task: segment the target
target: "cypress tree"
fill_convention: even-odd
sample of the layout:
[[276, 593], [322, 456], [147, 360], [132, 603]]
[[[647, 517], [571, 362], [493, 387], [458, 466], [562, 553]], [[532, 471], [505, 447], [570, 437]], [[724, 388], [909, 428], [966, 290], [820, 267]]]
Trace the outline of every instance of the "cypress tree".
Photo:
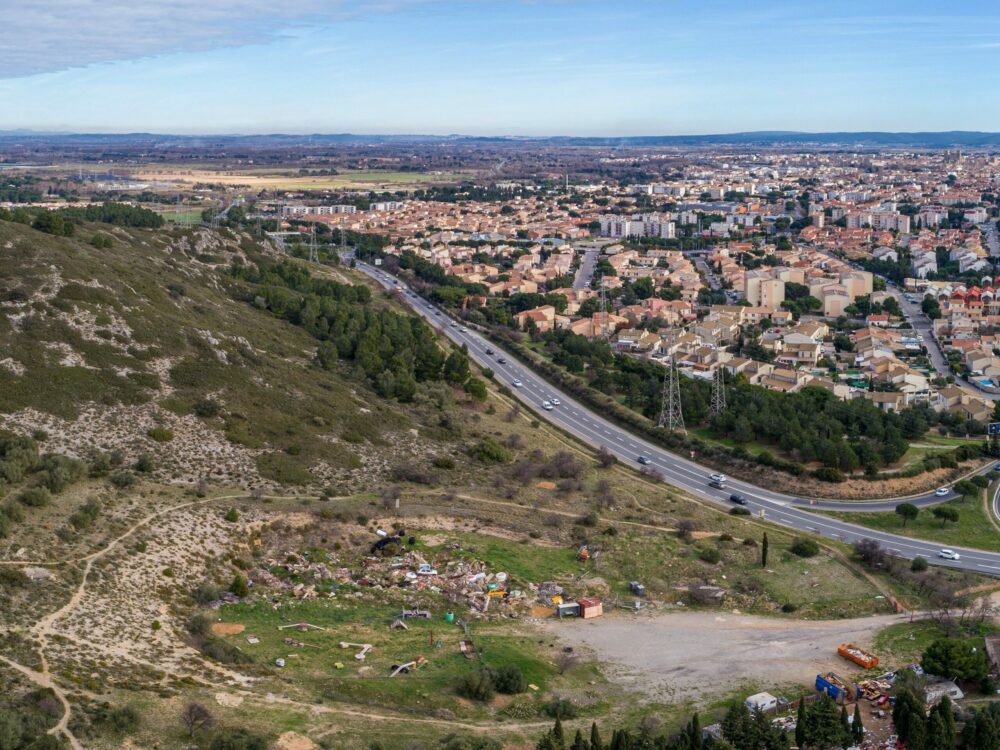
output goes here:
[[799, 702], [795, 732], [795, 742], [798, 747], [803, 747], [806, 743], [806, 705], [804, 696]]
[[762, 541], [761, 552], [761, 564], [763, 568], [767, 568], [768, 558], [769, 544], [768, 537], [766, 532], [764, 532]]
[[954, 716], [952, 702], [949, 696], [945, 695], [936, 708], [939, 713], [944, 729], [945, 747], [953, 747], [957, 740], [957, 733]]
[[841, 740], [842, 746], [845, 750], [851, 745], [852, 735], [850, 723], [845, 703], [841, 705], [840, 721], [842, 733], [842, 738]]
[[571, 746], [571, 750], [589, 750], [589, 744], [583, 736], [582, 731], [578, 729], [575, 735], [574, 740]]
[[565, 738], [563, 729], [560, 718], [557, 716], [552, 731], [552, 736], [553, 744], [556, 746], [557, 750], [564, 750], [565, 746]]
[[860, 703], [856, 703], [851, 726], [851, 733], [855, 744], [861, 744], [864, 738], [864, 730], [860, 708]]
[[590, 744], [591, 750], [604, 750], [604, 746], [600, 734], [597, 724], [593, 721], [590, 736]]

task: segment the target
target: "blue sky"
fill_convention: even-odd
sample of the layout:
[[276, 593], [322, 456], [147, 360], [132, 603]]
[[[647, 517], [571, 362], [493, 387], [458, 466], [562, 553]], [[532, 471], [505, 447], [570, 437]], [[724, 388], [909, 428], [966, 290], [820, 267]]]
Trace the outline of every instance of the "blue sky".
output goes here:
[[619, 135], [706, 133], [754, 130], [1000, 130], [1000, 6], [981, 0], [947, 4], [922, 0], [742, 0], [282, 0], [33, 0], [5, 5], [0, 32], [0, 129], [206, 133], [316, 132]]

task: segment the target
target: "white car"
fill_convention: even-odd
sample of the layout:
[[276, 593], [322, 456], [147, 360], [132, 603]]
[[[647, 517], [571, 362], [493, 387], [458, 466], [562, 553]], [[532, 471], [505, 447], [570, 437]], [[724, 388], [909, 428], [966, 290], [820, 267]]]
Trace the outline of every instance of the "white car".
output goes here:
[[520, 388], [523, 384], [521, 380], [517, 379], [516, 379], [512, 381], [512, 385], [516, 388]]
[[951, 491], [949, 487], [941, 487], [934, 492], [935, 496], [939, 497], [943, 497], [949, 495]]
[[561, 404], [561, 402], [557, 397], [553, 397], [549, 400], [552, 405], [553, 405], [557, 406]]
[[709, 479], [714, 482], [720, 483], [724, 483], [726, 480], [726, 475], [719, 473], [714, 473], [709, 475]]
[[554, 409], [553, 404], [549, 401], [544, 401], [542, 404], [542, 408], [548, 411], [550, 411]]
[[941, 549], [939, 552], [939, 557], [950, 560], [959, 561], [960, 557], [959, 553], [949, 549]]
[[461, 332], [466, 333], [468, 333], [468, 328], [463, 326], [461, 329]]

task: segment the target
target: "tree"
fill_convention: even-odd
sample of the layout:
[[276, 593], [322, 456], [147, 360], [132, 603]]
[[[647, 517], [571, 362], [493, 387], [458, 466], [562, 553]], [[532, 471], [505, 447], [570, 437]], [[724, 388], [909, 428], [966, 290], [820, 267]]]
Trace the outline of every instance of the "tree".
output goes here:
[[860, 702], [855, 704], [855, 708], [851, 725], [851, 733], [855, 744], [860, 745], [863, 741], [865, 731], [863, 725], [860, 707]]
[[805, 723], [805, 746], [816, 748], [820, 750], [831, 750], [844, 747], [849, 738], [844, 736], [844, 727], [836, 703], [828, 695], [823, 695], [820, 699], [811, 704], [806, 710]]
[[570, 747], [570, 750], [589, 750], [590, 746], [586, 739], [584, 738], [581, 730], [577, 728], [575, 735], [574, 740]]
[[181, 714], [181, 720], [187, 730], [189, 737], [193, 738], [198, 731], [209, 729], [214, 725], [214, 717], [211, 713], [203, 704], [196, 702], [191, 702], [186, 705]]
[[953, 484], [953, 489], [957, 492], [964, 498], [973, 497], [979, 494], [979, 489], [976, 484], [968, 480], [962, 480]]
[[243, 598], [249, 595], [249, 585], [247, 580], [242, 574], [236, 574], [229, 588], [229, 591], [239, 598]]
[[932, 509], [932, 515], [942, 521], [942, 527], [944, 527], [948, 521], [955, 523], [957, 523], [959, 516], [959, 511], [955, 508], [943, 506], [937, 506]]
[[601, 468], [611, 468], [615, 464], [617, 460], [613, 454], [604, 446], [601, 446], [597, 453], [597, 459]]
[[474, 399], [481, 402], [487, 401], [487, 388], [485, 382], [478, 378], [469, 378], [464, 387], [465, 392], [469, 394]]
[[21, 719], [14, 710], [0, 709], [0, 750], [17, 750], [21, 745], [23, 731]]
[[462, 349], [453, 349], [445, 361], [444, 366], [444, 376], [446, 381], [454, 385], [458, 385], [463, 383], [470, 377], [470, 371], [468, 355], [463, 345]]
[[989, 666], [982, 640], [974, 638], [943, 638], [933, 641], [924, 652], [920, 664], [927, 673], [953, 679], [983, 681], [989, 672]]
[[805, 745], [807, 728], [806, 723], [806, 703], [803, 697], [799, 702], [797, 713], [797, 719], [795, 731], [795, 742], [797, 746], [801, 748]]
[[847, 711], [846, 703], [842, 703], [841, 706], [840, 720], [842, 729], [842, 736], [843, 748], [846, 750], [852, 737], [852, 730]]
[[761, 547], [761, 565], [763, 568], [767, 568], [768, 560], [769, 544], [768, 537], [766, 532], [764, 532]]
[[591, 750], [604, 750], [603, 742], [596, 722], [592, 722], [590, 737], [590, 746]]
[[901, 503], [895, 507], [895, 513], [901, 517], [903, 521], [903, 525], [905, 528], [909, 521], [916, 519], [919, 513], [919, 508], [911, 503]]

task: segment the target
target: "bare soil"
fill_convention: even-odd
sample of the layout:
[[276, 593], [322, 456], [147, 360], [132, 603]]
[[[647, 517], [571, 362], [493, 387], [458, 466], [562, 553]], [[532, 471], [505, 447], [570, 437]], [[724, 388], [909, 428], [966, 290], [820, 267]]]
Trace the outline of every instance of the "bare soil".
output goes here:
[[838, 646], [846, 641], [868, 646], [874, 634], [886, 626], [907, 620], [905, 616], [889, 615], [834, 621], [809, 621], [768, 618], [721, 612], [679, 612], [652, 616], [609, 616], [587, 620], [549, 620], [543, 625], [566, 642], [592, 652], [594, 657], [611, 665], [610, 676], [625, 686], [644, 689], [651, 698], [680, 700], [727, 693], [745, 684], [759, 689], [792, 683], [810, 686], [818, 672], [850, 673], [855, 669], [835, 653]]

